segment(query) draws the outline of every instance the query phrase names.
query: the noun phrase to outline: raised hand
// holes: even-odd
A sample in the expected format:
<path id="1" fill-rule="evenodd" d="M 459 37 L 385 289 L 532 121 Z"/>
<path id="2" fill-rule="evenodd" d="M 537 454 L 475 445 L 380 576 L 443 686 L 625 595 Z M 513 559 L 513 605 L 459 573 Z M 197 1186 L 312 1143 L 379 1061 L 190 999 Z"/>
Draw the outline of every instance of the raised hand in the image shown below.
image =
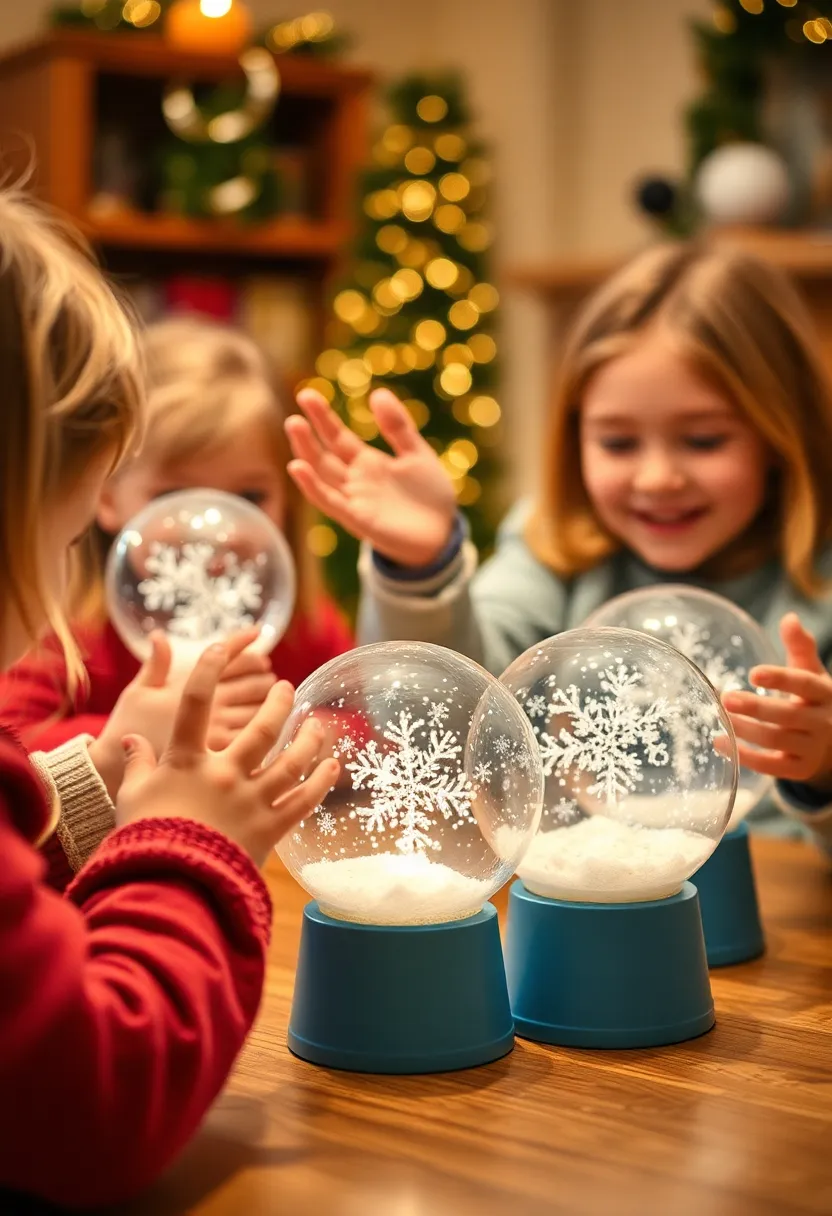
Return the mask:
<path id="1" fill-rule="evenodd" d="M 238 732 L 246 726 L 263 703 L 276 682 L 270 657 L 246 649 L 230 661 L 223 672 L 214 697 L 208 736 L 208 746 L 213 750 L 222 750 L 230 744 Z"/>
<path id="2" fill-rule="evenodd" d="M 780 629 L 786 655 L 787 666 L 758 666 L 748 674 L 755 687 L 787 694 L 781 697 L 762 697 L 750 692 L 729 692 L 722 698 L 736 732 L 740 763 L 749 769 L 781 779 L 832 788 L 832 678 L 821 661 L 814 638 L 802 625 L 794 612 L 783 617 Z"/>
<path id="3" fill-rule="evenodd" d="M 127 739 L 128 764 L 117 802 L 117 819 L 120 825 L 142 818 L 189 818 L 216 829 L 240 845 L 261 866 L 272 848 L 290 828 L 318 805 L 338 778 L 340 766 L 333 758 L 318 762 L 323 738 L 322 727 L 313 719 L 306 720 L 291 743 L 267 769 L 260 766 L 274 746 L 292 708 L 295 690 L 286 681 L 276 685 L 252 720 L 223 752 L 209 752 L 207 741 L 214 693 L 229 656 L 225 646 L 214 646 L 202 655 L 184 687 L 169 745 L 157 763 L 150 743 L 138 736 Z"/>
<path id="4" fill-rule="evenodd" d="M 305 417 L 293 416 L 286 420 L 286 431 L 295 459 L 288 466 L 289 473 L 310 502 L 360 540 L 369 542 L 380 554 L 404 566 L 417 567 L 434 562 L 450 539 L 456 511 L 454 487 L 430 445 L 422 438 L 403 404 L 388 389 L 375 390 L 368 400 L 381 434 L 392 450 L 392 455 L 378 450 L 363 442 L 343 424 L 322 395 L 306 388 L 296 397 Z"/>

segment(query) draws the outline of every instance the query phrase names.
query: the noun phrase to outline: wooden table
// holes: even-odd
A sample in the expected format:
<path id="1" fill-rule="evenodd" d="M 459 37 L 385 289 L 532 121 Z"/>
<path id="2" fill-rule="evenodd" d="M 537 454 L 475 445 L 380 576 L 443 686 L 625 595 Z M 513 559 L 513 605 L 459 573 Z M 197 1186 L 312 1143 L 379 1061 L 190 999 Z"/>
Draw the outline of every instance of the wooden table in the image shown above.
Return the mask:
<path id="1" fill-rule="evenodd" d="M 291 1057 L 285 1043 L 301 912 L 306 897 L 275 860 L 268 873 L 277 911 L 263 1014 L 232 1080 L 195 1142 L 163 1183 L 128 1211 L 135 1216 L 521 1216 L 540 1213 L 573 1216 L 773 1216 L 832 1213 L 832 871 L 804 844 L 755 840 L 754 852 L 769 944 L 767 956 L 754 963 L 712 973 L 718 1026 L 698 1041 L 659 1050 L 614 1052 L 553 1049 L 519 1040 L 512 1056 L 485 1068 L 433 1077 L 384 1078 L 324 1071 Z"/>

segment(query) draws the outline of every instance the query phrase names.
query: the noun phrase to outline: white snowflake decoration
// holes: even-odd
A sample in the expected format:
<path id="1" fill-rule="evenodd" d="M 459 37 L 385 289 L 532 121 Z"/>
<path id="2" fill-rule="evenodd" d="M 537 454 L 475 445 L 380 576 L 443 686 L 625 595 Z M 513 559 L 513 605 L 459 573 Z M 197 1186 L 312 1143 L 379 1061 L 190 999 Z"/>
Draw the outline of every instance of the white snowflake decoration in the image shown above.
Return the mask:
<path id="1" fill-rule="evenodd" d="M 547 716 L 548 708 L 548 703 L 546 697 L 537 693 L 526 701 L 526 710 L 529 717 L 533 719 L 541 718 Z"/>
<path id="2" fill-rule="evenodd" d="M 481 784 L 486 784 L 492 779 L 492 767 L 490 763 L 484 761 L 478 763 L 474 770 L 474 777 L 477 782 Z"/>
<path id="3" fill-rule="evenodd" d="M 179 552 L 174 546 L 153 542 L 145 566 L 150 575 L 138 584 L 147 612 L 161 611 L 172 614 L 166 626 L 170 635 L 193 641 L 199 641 L 218 634 L 223 635 L 255 623 L 252 613 L 260 609 L 263 603 L 262 587 L 256 576 L 256 567 L 251 561 L 240 564 L 236 554 L 228 552 L 218 559 L 213 546 L 205 542 L 185 543 Z M 212 573 L 211 566 L 220 566 L 221 573 Z"/>
<path id="4" fill-rule="evenodd" d="M 505 768 L 511 766 L 527 771 L 531 765 L 532 759 L 528 749 L 521 743 L 516 742 L 505 735 L 499 735 L 494 742 L 494 751 L 504 763 L 501 767 Z"/>
<path id="5" fill-rule="evenodd" d="M 611 806 L 618 798 L 634 790 L 643 779 L 643 756 L 653 766 L 663 766 L 669 764 L 669 754 L 661 733 L 671 715 L 668 703 L 662 697 L 646 705 L 640 704 L 637 695 L 643 679 L 641 673 L 619 663 L 616 668 L 600 672 L 602 695 L 591 695 L 582 700 L 580 688 L 572 684 L 567 689 L 554 686 L 547 708 L 548 715 L 567 714 L 571 720 L 571 730 L 564 728 L 554 737 L 536 727 L 544 774 L 548 777 L 554 773 L 563 775 L 571 768 L 588 773 L 596 779 L 586 790 L 590 796 L 601 797 Z M 550 686 L 555 685 L 555 677 L 548 677 Z"/>
<path id="6" fill-rule="evenodd" d="M 333 815 L 329 812 L 323 811 L 317 815 L 317 826 L 320 834 L 326 836 L 334 836 L 336 833 L 336 821 Z"/>
<path id="7" fill-rule="evenodd" d="M 712 645 L 708 631 L 697 623 L 692 621 L 685 621 L 675 627 L 669 637 L 669 642 L 686 657 L 697 666 L 720 693 L 743 688 L 742 678 L 745 674 L 745 669 L 740 666 L 729 666 L 726 654 Z"/>
<path id="8" fill-rule="evenodd" d="M 430 725 L 437 728 L 442 726 L 450 713 L 448 706 L 440 702 L 431 702 L 428 716 Z"/>
<path id="9" fill-rule="evenodd" d="M 435 825 L 437 815 L 457 823 L 473 819 L 470 805 L 475 789 L 459 767 L 458 756 L 462 749 L 454 732 L 432 729 L 427 733 L 425 719 L 413 719 L 409 712 L 401 711 L 397 720 L 386 723 L 382 736 L 394 747 L 385 751 L 371 739 L 346 768 L 352 774 L 353 790 L 367 789 L 373 797 L 369 807 L 356 807 L 354 813 L 367 833 L 373 834 L 387 830 L 401 830 L 395 845 L 402 853 L 409 854 L 440 848 L 439 844 L 430 834 Z"/>
<path id="10" fill-rule="evenodd" d="M 351 757 L 356 749 L 355 741 L 349 736 L 344 736 L 336 742 L 336 749 L 337 753 L 344 756 Z"/>

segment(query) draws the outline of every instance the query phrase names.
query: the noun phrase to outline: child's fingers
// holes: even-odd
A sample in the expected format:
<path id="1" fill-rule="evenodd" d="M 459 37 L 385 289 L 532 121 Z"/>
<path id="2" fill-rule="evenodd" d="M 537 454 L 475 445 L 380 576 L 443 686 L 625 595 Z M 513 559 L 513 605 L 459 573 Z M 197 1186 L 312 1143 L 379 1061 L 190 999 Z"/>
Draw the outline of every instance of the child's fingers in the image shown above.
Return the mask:
<path id="1" fill-rule="evenodd" d="M 287 419 L 284 425 L 293 455 L 311 466 L 324 481 L 336 488 L 341 487 L 347 478 L 348 468 L 341 459 L 332 453 L 324 450 L 316 439 L 308 422 L 302 417 L 296 415 Z"/>
<path id="2" fill-rule="evenodd" d="M 786 660 L 789 667 L 799 668 L 822 675 L 826 671 L 819 655 L 814 637 L 805 629 L 796 613 L 792 612 L 784 616 L 780 625 L 780 631 L 786 654 Z"/>
<path id="3" fill-rule="evenodd" d="M 738 741 L 738 759 L 741 766 L 755 772 L 782 780 L 800 780 L 804 774 L 801 759 L 777 750 L 762 750 Z"/>
<path id="4" fill-rule="evenodd" d="M 281 826 L 280 837 L 318 806 L 337 782 L 340 774 L 340 764 L 333 759 L 327 759 L 319 763 L 306 779 L 274 802 L 277 824 Z"/>
<path id="5" fill-rule="evenodd" d="M 227 645 L 215 645 L 208 648 L 199 658 L 184 687 L 171 734 L 170 742 L 166 753 L 168 757 L 191 760 L 205 751 L 214 693 L 228 658 Z"/>
<path id="6" fill-rule="evenodd" d="M 297 401 L 322 443 L 347 464 L 351 463 L 365 448 L 363 441 L 348 428 L 338 417 L 324 397 L 314 390 L 304 389 L 297 396 Z"/>
<path id="7" fill-rule="evenodd" d="M 832 686 L 826 674 L 815 673 L 799 668 L 759 666 L 752 669 L 750 673 L 751 683 L 756 687 L 783 692 L 800 698 L 808 704 L 813 705 L 828 704 L 832 698 Z"/>
<path id="8" fill-rule="evenodd" d="M 258 653 L 250 649 L 246 649 L 234 659 L 228 663 L 222 674 L 220 688 L 238 678 L 272 673 L 272 662 L 270 656 Z"/>
<path id="9" fill-rule="evenodd" d="M 276 677 L 271 673 L 221 681 L 215 699 L 215 705 L 219 708 L 231 708 L 241 706 L 258 707 L 264 702 L 271 689 L 277 682 Z"/>
<path id="10" fill-rule="evenodd" d="M 232 661 L 237 659 L 246 649 L 256 641 L 260 633 L 260 627 L 255 625 L 237 631 L 231 634 L 224 640 L 223 645 L 227 652 L 226 666 Z"/>
<path id="11" fill-rule="evenodd" d="M 783 727 L 732 713 L 731 720 L 737 739 L 766 749 L 787 752 L 791 754 L 805 751 L 811 737 L 804 732 L 784 729 Z"/>
<path id="12" fill-rule="evenodd" d="M 287 470 L 309 502 L 324 514 L 333 519 L 352 533 L 360 526 L 348 501 L 343 494 L 327 485 L 306 462 L 295 460 L 288 463 Z"/>
<path id="13" fill-rule="evenodd" d="M 125 769 L 120 791 L 125 794 L 134 785 L 139 783 L 152 773 L 156 767 L 156 760 L 152 745 L 142 736 L 126 736 L 122 743 L 125 753 Z"/>
<path id="14" fill-rule="evenodd" d="M 299 783 L 304 782 L 307 776 L 318 760 L 324 741 L 323 729 L 316 719 L 310 718 L 303 723 L 289 746 L 263 771 L 262 780 L 269 798 L 272 803 Z"/>
<path id="15" fill-rule="evenodd" d="M 146 687 L 163 687 L 168 677 L 172 658 L 170 645 L 165 635 L 160 629 L 150 634 L 151 654 L 143 665 L 137 678 L 137 682 Z"/>
<path id="16" fill-rule="evenodd" d="M 378 389 L 370 394 L 369 403 L 382 435 L 396 455 L 409 455 L 420 451 L 426 447 L 432 452 L 427 443 L 420 434 L 410 414 L 401 401 L 388 389 Z"/>
<path id="17" fill-rule="evenodd" d="M 723 695 L 723 704 L 732 717 L 737 714 L 798 731 L 808 731 L 813 728 L 816 711 L 803 702 L 772 697 L 761 697 L 753 693 L 743 692 L 732 692 Z"/>
<path id="18" fill-rule="evenodd" d="M 265 701 L 227 749 L 226 755 L 248 775 L 260 766 L 268 753 L 274 746 L 294 704 L 294 687 L 286 681 L 281 681 L 271 689 Z"/>

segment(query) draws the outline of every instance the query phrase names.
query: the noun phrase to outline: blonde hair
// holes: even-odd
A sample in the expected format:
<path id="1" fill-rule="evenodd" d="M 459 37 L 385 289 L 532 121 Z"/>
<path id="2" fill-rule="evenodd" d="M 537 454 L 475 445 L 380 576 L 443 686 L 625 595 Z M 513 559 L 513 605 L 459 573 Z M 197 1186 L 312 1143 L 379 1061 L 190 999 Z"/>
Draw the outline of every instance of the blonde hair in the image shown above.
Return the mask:
<path id="1" fill-rule="evenodd" d="M 315 560 L 306 541 L 311 518 L 303 498 L 285 471 L 290 454 L 283 426 L 285 413 L 263 354 L 253 341 L 231 326 L 190 316 L 179 316 L 158 322 L 146 328 L 144 343 L 148 396 L 146 437 L 139 459 L 162 465 L 175 464 L 202 451 L 216 451 L 249 424 L 265 425 L 275 465 L 281 471 L 285 492 L 286 511 L 283 530 L 295 560 L 298 584 L 296 615 L 313 616 L 319 601 L 319 582 Z M 74 609 L 81 622 L 100 624 L 106 618 L 103 571 L 112 538 L 96 526 L 82 555 L 75 583 Z"/>
<path id="2" fill-rule="evenodd" d="M 143 383 L 135 333 L 128 314 L 102 276 L 81 236 L 15 188 L 0 189 L 0 372 L 3 397 L 3 419 L 0 458 L 3 521 L 0 525 L 0 582 L 4 596 L 4 610 L 15 607 L 33 643 L 44 619 L 57 635 L 64 649 L 71 688 L 84 675 L 61 605 L 50 591 L 42 564 L 42 509 L 72 490 L 96 458 L 110 452 L 114 469 L 136 435 L 143 411 Z"/>
<path id="3" fill-rule="evenodd" d="M 649 329 L 661 329 L 684 360 L 726 396 L 754 426 L 776 459 L 769 499 L 757 521 L 708 567 L 712 575 L 725 577 L 778 554 L 794 586 L 809 595 L 826 589 L 814 566 L 821 547 L 832 538 L 832 396 L 808 313 L 788 279 L 771 265 L 739 251 L 689 244 L 672 244 L 647 250 L 614 276 L 586 303 L 567 344 L 546 446 L 544 484 L 526 530 L 527 540 L 538 559 L 562 576 L 571 577 L 594 566 L 621 547 L 597 519 L 582 480 L 579 438 L 579 413 L 582 396 L 592 376 L 605 364 L 635 347 Z"/>

